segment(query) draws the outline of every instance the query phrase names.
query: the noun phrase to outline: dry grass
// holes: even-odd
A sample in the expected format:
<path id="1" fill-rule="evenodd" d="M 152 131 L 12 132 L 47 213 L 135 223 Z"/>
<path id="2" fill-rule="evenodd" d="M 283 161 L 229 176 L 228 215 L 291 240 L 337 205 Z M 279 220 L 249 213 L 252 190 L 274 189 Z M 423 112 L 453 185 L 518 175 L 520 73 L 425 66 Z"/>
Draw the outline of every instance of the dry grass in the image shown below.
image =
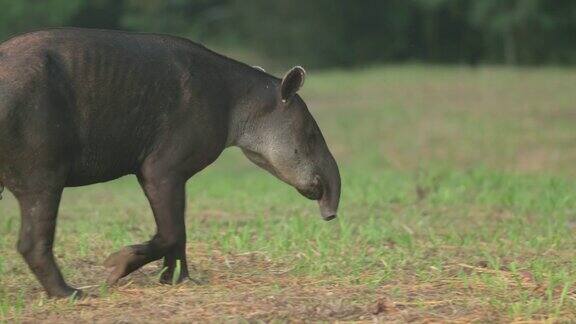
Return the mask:
<path id="1" fill-rule="evenodd" d="M 23 322 L 149 322 L 163 320 L 174 322 L 211 321 L 231 320 L 236 321 L 266 321 L 279 320 L 302 321 L 369 321 L 380 320 L 388 322 L 491 322 L 507 319 L 499 314 L 498 308 L 488 302 L 484 295 L 493 293 L 493 289 L 486 282 L 489 277 L 510 289 L 545 295 L 546 288 L 536 282 L 530 273 L 515 274 L 507 270 L 491 270 L 484 264 L 475 265 L 459 264 L 449 265 L 443 270 L 445 277 L 432 283 L 420 283 L 418 278 L 407 276 L 404 282 L 391 282 L 377 287 L 339 282 L 339 278 L 313 278 L 292 274 L 282 265 L 275 264 L 261 253 L 225 254 L 214 251 L 209 255 L 191 254 L 201 270 L 195 270 L 196 282 L 190 282 L 174 287 L 157 285 L 155 280 L 160 269 L 154 264 L 139 271 L 110 292 L 103 292 L 101 287 L 85 287 L 93 296 L 78 302 L 47 300 L 37 290 L 27 299 L 28 307 L 16 317 L 3 317 L 7 321 L 16 319 Z M 464 284 L 457 278 L 460 272 L 469 273 L 474 280 Z M 575 320 L 574 314 L 558 313 L 558 318 Z M 553 320 L 549 316 L 536 314 L 532 320 Z M 569 298 L 576 298 L 576 290 L 568 294 Z M 104 270 L 94 266 L 98 273 Z M 91 280 L 102 279 L 97 276 Z"/>

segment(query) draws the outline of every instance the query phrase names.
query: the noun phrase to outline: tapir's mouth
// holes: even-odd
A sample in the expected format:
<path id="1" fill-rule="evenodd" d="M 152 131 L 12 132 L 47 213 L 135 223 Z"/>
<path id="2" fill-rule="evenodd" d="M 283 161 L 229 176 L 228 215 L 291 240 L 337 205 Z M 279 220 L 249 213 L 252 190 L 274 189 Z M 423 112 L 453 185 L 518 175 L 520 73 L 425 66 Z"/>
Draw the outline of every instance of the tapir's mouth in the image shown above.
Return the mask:
<path id="1" fill-rule="evenodd" d="M 322 197 L 324 193 L 322 182 L 319 175 L 315 175 L 311 183 L 308 187 L 304 188 L 299 188 L 297 189 L 302 195 L 311 200 L 320 200 Z"/>
<path id="2" fill-rule="evenodd" d="M 311 200 L 320 200 L 323 194 L 323 190 L 321 186 L 316 186 L 318 187 L 313 187 L 302 189 L 297 189 L 299 193 L 303 195 L 305 197 Z"/>

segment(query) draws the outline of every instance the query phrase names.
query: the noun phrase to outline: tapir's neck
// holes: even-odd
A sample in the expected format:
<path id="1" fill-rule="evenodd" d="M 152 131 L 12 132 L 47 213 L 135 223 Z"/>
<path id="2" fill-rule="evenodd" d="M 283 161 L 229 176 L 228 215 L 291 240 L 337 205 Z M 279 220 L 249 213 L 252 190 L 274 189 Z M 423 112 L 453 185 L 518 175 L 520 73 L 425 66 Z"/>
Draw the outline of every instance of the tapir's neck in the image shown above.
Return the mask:
<path id="1" fill-rule="evenodd" d="M 270 107 L 275 99 L 278 79 L 258 69 L 247 66 L 241 66 L 239 70 L 234 72 L 229 75 L 229 86 L 231 90 L 232 100 L 229 109 L 227 147 L 237 146 L 243 149 L 247 141 L 247 138 L 257 126 L 258 119 L 257 116 L 262 113 L 264 109 Z"/>
<path id="2" fill-rule="evenodd" d="M 281 80 L 265 72 L 260 68 L 253 67 L 212 51 L 202 46 L 197 46 L 197 49 L 203 53 L 202 58 L 207 60 L 206 65 L 218 69 L 217 74 L 221 79 L 223 92 L 222 95 L 228 97 L 228 105 L 227 109 L 228 115 L 228 133 L 225 147 L 236 146 L 244 148 L 242 144 L 245 143 L 246 134 L 250 135 L 255 126 L 254 124 L 258 122 L 256 117 L 272 104 L 276 100 L 277 88 Z M 266 103 L 267 100 L 271 102 Z"/>

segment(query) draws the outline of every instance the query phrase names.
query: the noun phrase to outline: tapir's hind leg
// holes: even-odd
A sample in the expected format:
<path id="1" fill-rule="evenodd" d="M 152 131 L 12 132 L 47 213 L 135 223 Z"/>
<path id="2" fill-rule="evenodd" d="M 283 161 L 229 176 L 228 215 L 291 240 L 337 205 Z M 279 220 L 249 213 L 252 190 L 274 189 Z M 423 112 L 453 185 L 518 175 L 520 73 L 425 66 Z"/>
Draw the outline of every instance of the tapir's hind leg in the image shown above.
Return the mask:
<path id="1" fill-rule="evenodd" d="M 63 188 L 53 188 L 38 191 L 24 192 L 17 192 L 16 196 L 19 202 L 21 210 L 21 228 L 17 247 L 19 252 L 21 253 L 28 265 L 42 285 L 49 296 L 54 297 L 67 297 L 75 294 L 79 296 L 80 291 L 72 288 L 66 284 L 60 271 L 55 261 L 53 253 L 53 246 L 58 208 Z"/>
<path id="2" fill-rule="evenodd" d="M 108 283 L 112 284 L 149 262 L 165 257 L 165 269 L 161 281 L 168 283 L 172 281 L 172 277 L 178 260 L 180 260 L 180 276 L 175 278 L 178 283 L 188 276 L 188 272 L 185 254 L 186 234 L 184 220 L 185 198 L 185 182 L 177 177 L 151 174 L 143 174 L 138 177 L 142 187 L 152 207 L 157 227 L 157 232 L 151 240 L 142 244 L 129 246 L 113 254 L 106 260 L 105 265 L 112 270 L 108 278 Z"/>

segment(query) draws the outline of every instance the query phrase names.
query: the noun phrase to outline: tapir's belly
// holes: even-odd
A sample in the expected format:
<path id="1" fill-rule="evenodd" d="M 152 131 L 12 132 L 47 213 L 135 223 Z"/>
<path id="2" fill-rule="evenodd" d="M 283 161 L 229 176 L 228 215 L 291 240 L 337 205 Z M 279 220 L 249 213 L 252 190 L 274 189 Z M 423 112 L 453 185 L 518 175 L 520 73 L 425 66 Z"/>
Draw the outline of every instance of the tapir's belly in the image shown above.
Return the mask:
<path id="1" fill-rule="evenodd" d="M 57 134 L 46 129 L 34 129 L 35 123 L 31 122 L 30 127 L 24 126 L 19 133 L 11 132 L 0 138 L 0 180 L 12 179 L 14 183 L 20 183 L 24 179 L 48 172 L 49 175 L 60 174 L 65 178 L 65 186 L 82 186 L 112 180 L 128 174 L 136 173 L 148 153 L 147 144 L 143 143 L 142 139 L 111 132 L 106 136 L 92 138 L 88 141 L 81 141 L 71 129 Z"/>
<path id="2" fill-rule="evenodd" d="M 81 147 L 79 151 L 74 153 L 71 158 L 70 170 L 66 185 L 69 186 L 80 186 L 113 180 L 125 175 L 135 173 L 143 159 L 124 145 L 118 145 L 115 147 L 103 147 L 96 145 L 94 146 Z M 122 151 L 122 147 L 127 148 Z"/>
<path id="3" fill-rule="evenodd" d="M 77 134 L 78 138 L 72 142 L 69 156 L 70 170 L 67 183 L 68 186 L 79 186 L 112 180 L 128 174 L 133 174 L 137 172 L 148 155 L 152 150 L 156 137 L 156 128 L 148 124 L 137 123 L 132 119 L 117 115 L 113 122 L 99 121 L 98 126 L 84 131 L 78 129 Z"/>

